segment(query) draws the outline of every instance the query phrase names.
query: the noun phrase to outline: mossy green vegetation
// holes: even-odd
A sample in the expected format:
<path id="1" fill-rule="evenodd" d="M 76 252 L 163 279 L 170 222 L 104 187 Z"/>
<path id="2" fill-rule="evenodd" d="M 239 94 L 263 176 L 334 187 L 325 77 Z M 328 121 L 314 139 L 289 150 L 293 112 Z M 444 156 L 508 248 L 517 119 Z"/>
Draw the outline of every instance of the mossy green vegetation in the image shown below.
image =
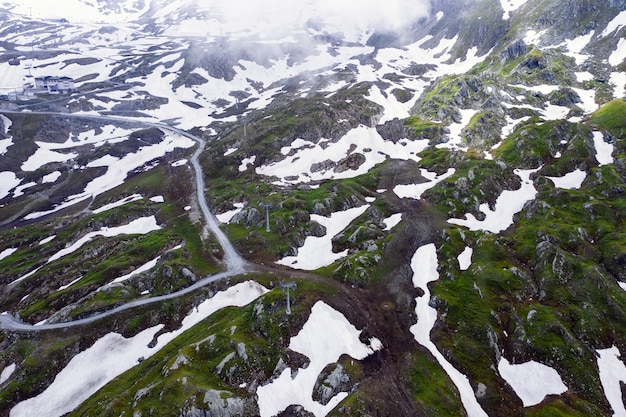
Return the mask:
<path id="1" fill-rule="evenodd" d="M 616 99 L 607 103 L 591 115 L 588 121 L 592 126 L 602 129 L 607 130 L 617 137 L 621 139 L 626 137 L 626 101 L 623 99 Z"/>
<path id="2" fill-rule="evenodd" d="M 414 397 L 415 403 L 426 412 L 427 415 L 448 416 L 459 416 L 459 410 L 463 409 L 458 393 L 453 387 L 452 383 L 448 376 L 438 363 L 426 352 L 420 351 L 411 355 L 412 362 L 411 367 L 406 370 Z"/>
<path id="3" fill-rule="evenodd" d="M 285 349 L 290 337 L 297 333 L 307 318 L 313 303 L 331 290 L 320 283 L 297 280 L 298 287 L 292 294 L 291 315 L 285 315 L 285 295 L 278 287 L 244 308 L 228 307 L 220 310 L 182 334 L 162 348 L 159 352 L 143 361 L 108 384 L 73 411 L 69 416 L 112 416 L 137 411 L 162 415 L 172 415 L 192 407 L 208 411 L 216 405 L 206 403 L 207 393 L 219 391 L 221 398 L 237 398 L 243 402 L 246 415 L 255 415 L 258 411 L 254 397 L 255 387 L 268 381 L 280 360 L 294 368 L 304 366 L 298 355 Z M 359 378 L 359 372 L 356 368 L 349 371 L 352 378 Z M 276 277 L 258 277 L 262 281 L 268 281 Z"/>
<path id="4" fill-rule="evenodd" d="M 528 410 L 529 415 L 603 415 L 607 403 L 597 373 L 588 371 L 596 366 L 594 350 L 614 345 L 624 350 L 626 299 L 616 280 L 624 279 L 619 268 L 623 237 L 619 231 L 624 229 L 624 199 L 610 190 L 624 189 L 623 177 L 616 175 L 612 165 L 598 167 L 594 157 L 590 130 L 586 126 L 561 122 L 547 122 L 539 125 L 529 121 L 507 139 L 493 155 L 510 166 L 531 167 L 543 166 L 535 180 L 538 194 L 516 218 L 515 226 L 500 236 L 456 228 L 446 229 L 437 241 L 440 264 L 440 278 L 431 288 L 442 325 L 433 337 L 439 347 L 452 354 L 451 361 L 468 374 L 471 380 L 479 381 L 498 393 L 484 401 L 497 408 L 495 399 L 510 395 L 502 391 L 498 375 L 490 370 L 498 350 L 520 361 L 537 360 L 556 369 L 569 389 L 567 402 L 551 401 Z M 541 175 L 561 176 L 581 166 L 590 170 L 588 181 L 578 190 L 558 189 Z M 472 266 L 466 271 L 459 271 L 455 259 L 465 246 L 473 247 Z M 442 192 L 447 183 L 442 183 L 424 196 L 432 198 Z M 467 164 L 480 166 L 480 162 L 468 160 Z"/>

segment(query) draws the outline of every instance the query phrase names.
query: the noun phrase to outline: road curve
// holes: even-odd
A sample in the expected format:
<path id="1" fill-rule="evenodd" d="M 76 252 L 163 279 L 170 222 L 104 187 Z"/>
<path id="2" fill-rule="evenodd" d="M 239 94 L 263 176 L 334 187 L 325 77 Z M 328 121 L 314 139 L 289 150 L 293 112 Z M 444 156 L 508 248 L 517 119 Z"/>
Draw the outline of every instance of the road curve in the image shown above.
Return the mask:
<path id="1" fill-rule="evenodd" d="M 63 322 L 50 324 L 34 325 L 23 322 L 8 312 L 0 313 L 0 327 L 5 330 L 36 331 L 65 328 L 87 324 L 132 308 L 175 298 L 192 292 L 210 283 L 246 272 L 247 263 L 238 253 L 220 227 L 216 218 L 210 210 L 204 191 L 205 185 L 203 173 L 198 159 L 206 145 L 206 141 L 202 138 L 191 134 L 175 127 L 164 124 L 126 119 L 122 117 L 95 115 L 85 115 L 59 112 L 39 111 L 30 111 L 26 114 L 46 115 L 101 120 L 116 122 L 135 123 L 141 125 L 162 129 L 191 139 L 199 145 L 190 160 L 195 176 L 195 186 L 198 203 L 207 225 L 223 249 L 224 255 L 225 271 L 205 277 L 190 286 L 175 292 L 168 294 L 130 302 L 101 313 L 89 317 L 68 322 Z M 25 114 L 25 112 L 0 109 L 0 114 Z"/>

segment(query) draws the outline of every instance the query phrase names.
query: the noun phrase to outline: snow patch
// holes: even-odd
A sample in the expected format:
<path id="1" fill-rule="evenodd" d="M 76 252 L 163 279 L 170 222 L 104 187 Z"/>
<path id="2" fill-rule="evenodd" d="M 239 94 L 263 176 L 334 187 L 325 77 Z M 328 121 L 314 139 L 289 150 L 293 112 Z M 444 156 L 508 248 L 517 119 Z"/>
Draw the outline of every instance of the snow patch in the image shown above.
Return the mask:
<path id="1" fill-rule="evenodd" d="M 96 214 L 104 212 L 121 206 L 130 202 L 140 200 L 144 198 L 139 194 L 133 194 L 115 202 L 104 205 L 97 209 L 93 210 L 93 213 Z"/>
<path id="2" fill-rule="evenodd" d="M 157 223 L 155 215 L 147 217 L 139 218 L 132 221 L 126 225 L 111 228 L 105 227 L 102 228 L 98 231 L 88 233 L 71 245 L 59 251 L 48 259 L 48 263 L 52 262 L 77 250 L 94 238 L 98 236 L 111 237 L 124 234 L 144 234 L 161 229 L 161 228 Z"/>
<path id="3" fill-rule="evenodd" d="M 504 10 L 503 17 L 504 20 L 508 20 L 510 17 L 512 12 L 516 11 L 518 9 L 528 1 L 529 0 L 500 0 L 500 3 L 503 10 Z"/>
<path id="4" fill-rule="evenodd" d="M 296 256 L 288 256 L 276 262 L 276 263 L 298 269 L 309 270 L 317 269 L 331 264 L 337 260 L 347 255 L 348 251 L 347 249 L 339 253 L 332 252 L 332 238 L 347 227 L 352 221 L 362 214 L 369 208 L 368 204 L 338 212 L 332 213 L 330 217 L 312 214 L 310 219 L 317 222 L 326 228 L 326 233 L 323 237 L 309 236 L 306 238 L 303 246 L 299 248 Z"/>
<path id="5" fill-rule="evenodd" d="M 14 253 L 19 249 L 16 248 L 8 248 L 0 252 L 0 260 L 7 258 L 9 256 Z"/>
<path id="6" fill-rule="evenodd" d="M 43 147 L 44 142 L 34 142 L 40 147 L 22 164 L 21 169 L 23 171 L 35 171 L 41 167 L 49 163 L 62 162 L 66 162 L 73 159 L 79 155 L 73 152 L 67 153 L 62 153 Z"/>
<path id="7" fill-rule="evenodd" d="M 16 177 L 15 173 L 8 171 L 0 172 L 0 199 L 4 198 L 9 194 L 12 189 L 19 185 L 21 181 Z"/>
<path id="8" fill-rule="evenodd" d="M 468 269 L 471 265 L 472 261 L 473 249 L 470 247 L 465 247 L 465 249 L 458 255 L 457 259 L 459 263 L 459 266 L 460 270 L 464 271 Z"/>
<path id="9" fill-rule="evenodd" d="M 506 190 L 496 199 L 495 210 L 491 210 L 487 203 L 480 204 L 479 210 L 485 214 L 485 219 L 480 221 L 471 213 L 466 214 L 465 219 L 448 219 L 449 223 L 455 224 L 467 227 L 473 231 L 480 230 L 498 233 L 506 229 L 513 224 L 513 218 L 516 213 L 520 212 L 526 203 L 534 198 L 537 193 L 533 183 L 530 179 L 531 174 L 537 172 L 540 168 L 528 170 L 522 170 L 516 169 L 514 172 L 521 178 L 521 185 L 520 189 L 514 191 Z"/>
<path id="10" fill-rule="evenodd" d="M 449 168 L 446 173 L 439 175 L 433 172 L 427 171 L 426 169 L 420 168 L 421 175 L 429 181 L 416 184 L 410 184 L 396 185 L 393 190 L 396 195 L 401 198 L 407 198 L 420 199 L 422 194 L 428 190 L 435 187 L 440 182 L 452 176 L 455 172 L 455 168 Z"/>
<path id="11" fill-rule="evenodd" d="M 239 169 L 240 172 L 243 172 L 247 170 L 248 169 L 248 165 L 250 165 L 254 166 L 255 161 L 256 159 L 256 155 L 253 155 L 253 156 L 246 158 L 243 159 L 238 169 Z"/>
<path id="12" fill-rule="evenodd" d="M 172 167 L 177 167 L 186 165 L 188 162 L 188 160 L 186 159 L 183 159 L 176 161 L 172 163 L 171 164 Z"/>
<path id="13" fill-rule="evenodd" d="M 256 173 L 267 176 L 274 176 L 280 179 L 280 184 L 288 184 L 335 179 L 352 178 L 366 173 L 376 165 L 389 158 L 405 160 L 418 160 L 417 154 L 426 148 L 429 140 L 411 141 L 404 139 L 397 142 L 385 141 L 375 129 L 361 125 L 351 130 L 336 142 L 330 142 L 322 138 L 317 144 L 298 142 L 296 145 L 282 150 L 288 153 L 293 149 L 297 149 L 295 153 L 280 161 L 256 168 Z M 347 169 L 340 172 L 330 168 L 325 168 L 324 165 L 329 162 L 333 165 L 350 155 L 360 153 L 366 159 L 357 169 Z M 322 144 L 328 145 L 322 148 Z"/>
<path id="14" fill-rule="evenodd" d="M 140 357 L 148 358 L 156 353 L 176 337 L 215 312 L 227 306 L 245 306 L 267 292 L 268 290 L 256 282 L 248 281 L 236 285 L 218 293 L 213 297 L 204 301 L 189 313 L 183 320 L 181 328 L 169 333 L 160 334 L 154 347 L 148 347 L 155 335 L 163 328 L 162 324 L 146 329 L 131 338 L 125 338 L 117 333 L 110 333 L 99 339 L 89 348 L 73 357 L 66 367 L 57 375 L 51 385 L 43 392 L 37 396 L 21 402 L 11 410 L 10 417 L 29 417 L 35 415 L 51 417 L 59 417 L 73 410 L 107 383 L 122 373 L 136 366 Z"/>
<path id="15" fill-rule="evenodd" d="M 235 203 L 232 205 L 236 208 L 233 209 L 220 214 L 216 214 L 215 216 L 219 222 L 227 224 L 231 221 L 233 217 L 241 211 L 245 205 L 244 203 Z"/>
<path id="16" fill-rule="evenodd" d="M 13 363 L 4 368 L 0 374 L 0 385 L 7 381 L 16 369 L 16 365 L 17 364 Z"/>
<path id="17" fill-rule="evenodd" d="M 0 139 L 0 156 L 5 154 L 7 151 L 9 147 L 13 145 L 13 140 L 11 136 L 10 138 L 4 139 Z"/>
<path id="18" fill-rule="evenodd" d="M 56 182 L 61 175 L 62 175 L 60 171 L 54 171 L 48 174 L 47 174 L 42 177 L 42 182 L 43 184 L 48 183 L 52 183 Z"/>
<path id="19" fill-rule="evenodd" d="M 384 219 L 383 218 L 383 223 L 385 226 L 384 231 L 389 231 L 394 228 L 397 224 L 399 224 L 402 219 L 402 213 L 395 213 L 388 217 Z"/>
<path id="20" fill-rule="evenodd" d="M 616 49 L 610 55 L 608 60 L 610 65 L 616 66 L 622 63 L 626 58 L 626 38 L 621 38 L 618 42 Z"/>
<path id="21" fill-rule="evenodd" d="M 56 235 L 51 235 L 53 236 L 50 236 L 41 240 L 39 243 L 39 245 L 42 245 L 47 243 L 51 241 L 56 238 Z"/>
<path id="22" fill-rule="evenodd" d="M 547 395 L 560 395 L 568 390 L 556 370 L 546 365 L 533 361 L 520 364 L 510 364 L 507 359 L 501 356 L 498 366 L 498 370 L 503 379 L 511 386 L 519 398 L 522 400 L 524 407 L 529 407 L 541 403 Z"/>
<path id="23" fill-rule="evenodd" d="M 568 189 L 579 189 L 581 186 L 587 175 L 586 172 L 579 169 L 576 169 L 575 171 L 568 173 L 561 177 L 546 177 L 554 183 L 555 187 L 559 188 Z"/>
<path id="24" fill-rule="evenodd" d="M 422 296 L 417 298 L 415 310 L 418 320 L 410 329 L 416 341 L 429 350 L 433 355 L 458 389 L 465 411 L 469 417 L 488 417 L 477 401 L 468 378 L 451 365 L 437 348 L 430 338 L 430 333 L 437 319 L 437 311 L 429 305 L 430 297 L 429 282 L 439 280 L 437 252 L 433 243 L 419 247 L 411 259 L 411 267 L 413 271 L 413 284 L 416 288 L 420 288 L 425 292 Z"/>
<path id="25" fill-rule="evenodd" d="M 626 10 L 622 11 L 616 16 L 611 20 L 602 33 L 600 37 L 604 37 L 620 29 L 626 25 Z"/>
<path id="26" fill-rule="evenodd" d="M 283 371 L 279 377 L 268 384 L 257 389 L 258 403 L 261 417 L 275 416 L 292 404 L 299 404 L 317 417 L 324 417 L 344 399 L 348 394 L 343 392 L 336 395 L 325 405 L 313 400 L 312 395 L 315 384 L 319 375 L 328 364 L 335 363 L 342 355 L 346 354 L 357 360 L 363 359 L 382 347 L 382 343 L 376 338 L 370 339 L 370 346 L 366 345 L 359 340 L 360 332 L 348 321 L 344 315 L 321 301 L 318 301 L 312 308 L 310 316 L 298 334 L 291 338 L 289 348 L 306 356 L 310 359 L 309 365 L 303 369 L 298 369 L 297 375 L 292 379 L 292 371 L 289 367 Z"/>
<path id="27" fill-rule="evenodd" d="M 621 353 L 617 347 L 613 346 L 610 348 L 596 350 L 598 357 L 597 361 L 600 379 L 606 397 L 614 412 L 613 416 L 618 417 L 622 417 L 626 416 L 626 409 L 622 398 L 621 383 L 626 383 L 626 367 L 621 359 Z"/>

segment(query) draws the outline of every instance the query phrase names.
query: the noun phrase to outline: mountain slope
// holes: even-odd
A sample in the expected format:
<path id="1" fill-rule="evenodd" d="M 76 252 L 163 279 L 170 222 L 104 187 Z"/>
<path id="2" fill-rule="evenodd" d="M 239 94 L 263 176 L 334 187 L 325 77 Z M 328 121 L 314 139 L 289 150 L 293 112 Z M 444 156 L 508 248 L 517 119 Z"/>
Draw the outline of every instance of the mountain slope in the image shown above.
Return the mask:
<path id="1" fill-rule="evenodd" d="M 0 112 L 0 312 L 0 400 L 2 415 L 171 415 L 530 415 L 624 415 L 623 399 L 626 305 L 624 256 L 626 75 L 626 2 L 435 0 L 425 3 L 338 9 L 317 1 L 294 13 L 274 2 L 247 8 L 196 2 L 80 2 L 81 14 L 48 15 L 43 7 L 27 12 L 28 3 L 2 5 L 6 23 L 0 32 L 4 100 Z M 72 76 L 76 90 L 69 95 L 34 90 L 35 76 Z M 202 209 L 205 199 L 238 254 L 229 255 Z"/>

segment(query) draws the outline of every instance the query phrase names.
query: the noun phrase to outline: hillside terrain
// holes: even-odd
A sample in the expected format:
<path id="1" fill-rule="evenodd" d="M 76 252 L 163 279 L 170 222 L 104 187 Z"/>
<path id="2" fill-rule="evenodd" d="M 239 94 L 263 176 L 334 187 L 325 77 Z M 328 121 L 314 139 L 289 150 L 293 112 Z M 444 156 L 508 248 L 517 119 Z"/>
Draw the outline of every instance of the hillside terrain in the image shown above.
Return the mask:
<path id="1" fill-rule="evenodd" d="M 343 7 L 312 0 L 298 7 L 271 0 L 260 2 L 65 0 L 52 7 L 33 0 L 0 3 L 0 56 L 0 416 L 471 416 L 626 416 L 626 143 L 626 0 L 439 0 L 351 3 Z"/>

